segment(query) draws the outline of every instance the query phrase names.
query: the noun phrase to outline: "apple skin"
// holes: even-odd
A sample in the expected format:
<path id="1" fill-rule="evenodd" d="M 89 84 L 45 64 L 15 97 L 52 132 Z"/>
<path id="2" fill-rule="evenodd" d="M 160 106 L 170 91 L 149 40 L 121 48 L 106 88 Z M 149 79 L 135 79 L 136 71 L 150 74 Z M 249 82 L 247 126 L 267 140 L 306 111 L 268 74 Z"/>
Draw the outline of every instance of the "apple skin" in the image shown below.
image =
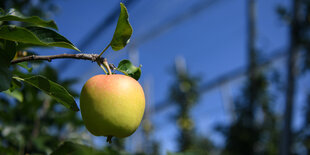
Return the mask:
<path id="1" fill-rule="evenodd" d="M 111 75 L 98 75 L 94 76 L 87 81 L 83 87 L 80 97 L 80 106 L 82 117 L 86 127 L 93 135 L 98 136 L 112 136 L 116 137 L 121 138 L 129 136 L 134 133 L 140 124 L 144 113 L 145 107 L 145 98 L 143 90 L 140 84 L 134 79 L 128 76 L 123 75 L 119 74 L 115 74 Z"/>

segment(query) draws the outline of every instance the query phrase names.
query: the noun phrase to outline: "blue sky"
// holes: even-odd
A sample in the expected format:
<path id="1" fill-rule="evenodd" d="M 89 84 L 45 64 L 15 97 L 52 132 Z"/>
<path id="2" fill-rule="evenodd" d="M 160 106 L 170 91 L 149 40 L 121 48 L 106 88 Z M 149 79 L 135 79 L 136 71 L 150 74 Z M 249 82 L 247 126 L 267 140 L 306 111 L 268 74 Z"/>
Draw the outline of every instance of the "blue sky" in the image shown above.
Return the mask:
<path id="1" fill-rule="evenodd" d="M 169 86 L 173 80 L 173 76 L 172 67 L 176 56 L 183 56 L 186 60 L 189 69 L 189 73 L 193 75 L 199 75 L 204 83 L 232 70 L 246 65 L 246 5 L 244 0 L 219 0 L 211 6 L 205 9 L 196 15 L 167 30 L 163 33 L 140 45 L 134 49 L 138 51 L 139 59 L 138 64 L 142 64 L 142 76 L 139 82 L 143 85 L 149 84 L 150 88 L 150 101 L 146 102 L 150 105 L 151 114 L 153 105 L 166 99 L 169 93 Z M 79 47 L 79 43 L 97 26 L 99 22 L 109 14 L 114 8 L 118 6 L 120 1 L 100 0 L 87 1 L 79 0 L 56 1 L 61 10 L 51 18 L 57 22 L 59 28 L 59 32 Z M 130 20 L 134 30 L 131 43 L 138 43 L 134 40 L 149 32 L 154 31 L 158 26 L 170 21 L 174 17 L 184 12 L 196 4 L 207 0 L 145 0 L 141 0 L 135 5 L 129 8 Z M 237 80 L 229 84 L 205 93 L 198 104 L 192 111 L 193 118 L 196 122 L 196 128 L 199 133 L 213 140 L 219 145 L 224 142 L 219 133 L 214 131 L 214 125 L 230 122 L 229 114 L 225 107 L 227 104 L 222 96 L 222 89 L 226 90 L 230 93 L 231 97 L 238 95 L 240 86 L 243 80 Z M 287 38 L 288 30 L 286 24 L 280 20 L 276 12 L 276 7 L 280 4 L 288 6 L 289 0 L 259 0 L 257 7 L 257 29 L 258 27 L 257 47 L 267 56 L 278 50 L 285 52 L 287 48 Z M 162 141 L 162 151 L 176 151 L 176 146 L 174 141 L 177 130 L 175 123 L 168 119 L 169 113 L 175 109 L 171 108 L 164 111 L 152 117 L 155 128 L 154 138 Z M 97 74 L 103 74 L 102 70 L 94 63 L 86 61 L 72 61 L 70 66 L 67 70 L 62 70 L 61 62 L 67 60 L 55 60 L 52 64 L 56 66 L 62 73 L 62 78 L 75 77 L 80 77 L 80 82 L 73 87 L 79 92 L 87 79 Z M 114 23 L 82 52 L 89 53 L 100 53 L 110 41 L 112 37 L 116 23 Z M 109 49 L 104 55 L 112 63 L 117 64 L 122 59 L 128 58 L 128 47 L 123 50 L 116 52 Z M 56 54 L 70 51 L 63 49 L 58 49 L 47 50 L 46 54 Z M 138 136 L 138 133 L 127 139 L 130 141 Z M 122 1 L 126 4 L 130 0 Z M 99 142 L 104 140 L 101 138 Z"/>

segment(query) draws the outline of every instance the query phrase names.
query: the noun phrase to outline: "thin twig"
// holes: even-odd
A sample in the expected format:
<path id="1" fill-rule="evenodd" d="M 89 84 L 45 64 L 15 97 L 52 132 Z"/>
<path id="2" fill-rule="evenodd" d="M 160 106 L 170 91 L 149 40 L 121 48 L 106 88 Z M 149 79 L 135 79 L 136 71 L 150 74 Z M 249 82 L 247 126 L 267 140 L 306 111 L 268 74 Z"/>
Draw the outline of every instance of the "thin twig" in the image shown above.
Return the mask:
<path id="1" fill-rule="evenodd" d="M 97 63 L 102 69 L 105 73 L 107 76 L 108 73 L 104 67 L 103 65 L 98 62 Z"/>
<path id="2" fill-rule="evenodd" d="M 107 59 L 103 59 L 103 63 L 102 63 L 105 68 L 107 69 L 109 74 L 107 75 L 112 75 L 112 73 L 108 62 Z"/>
<path id="3" fill-rule="evenodd" d="M 65 58 L 74 59 L 78 59 L 89 60 L 93 62 L 98 62 L 102 63 L 104 59 L 97 54 L 83 54 L 79 53 L 81 54 L 61 54 L 57 55 L 43 56 L 34 55 L 18 58 L 20 59 L 13 60 L 12 59 L 11 64 L 14 64 L 26 61 L 30 61 L 41 60 L 49 61 L 49 62 L 53 60 L 54 59 L 61 59 Z"/>
<path id="4" fill-rule="evenodd" d="M 99 54 L 99 58 L 111 45 L 111 43 L 109 43 L 105 49 Z"/>

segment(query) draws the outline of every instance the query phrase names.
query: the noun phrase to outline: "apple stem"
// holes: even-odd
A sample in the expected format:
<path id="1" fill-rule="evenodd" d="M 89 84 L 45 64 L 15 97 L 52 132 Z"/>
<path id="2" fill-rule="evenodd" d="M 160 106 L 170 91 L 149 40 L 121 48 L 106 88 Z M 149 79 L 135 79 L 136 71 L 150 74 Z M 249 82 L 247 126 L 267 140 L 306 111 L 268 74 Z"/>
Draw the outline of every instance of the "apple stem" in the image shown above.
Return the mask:
<path id="1" fill-rule="evenodd" d="M 112 137 L 114 136 L 107 136 L 107 141 L 110 145 L 112 142 Z"/>
<path id="2" fill-rule="evenodd" d="M 104 59 L 103 62 L 104 67 L 108 70 L 108 75 L 112 75 L 112 73 L 109 65 L 107 59 Z"/>
<path id="3" fill-rule="evenodd" d="M 109 74 L 108 73 L 104 67 L 98 62 L 97 63 L 102 69 L 105 73 L 105 74 Z"/>

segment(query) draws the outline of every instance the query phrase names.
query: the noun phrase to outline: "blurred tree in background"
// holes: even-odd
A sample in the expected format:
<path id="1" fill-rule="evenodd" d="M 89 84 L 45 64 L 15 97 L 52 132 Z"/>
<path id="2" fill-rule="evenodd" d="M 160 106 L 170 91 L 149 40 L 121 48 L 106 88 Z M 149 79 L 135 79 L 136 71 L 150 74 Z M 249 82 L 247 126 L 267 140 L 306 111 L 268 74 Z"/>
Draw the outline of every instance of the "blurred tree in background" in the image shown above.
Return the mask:
<path id="1" fill-rule="evenodd" d="M 0 8 L 7 10 L 11 8 L 15 8 L 16 9 L 22 13 L 27 16 L 38 16 L 43 18 L 47 18 L 57 11 L 58 9 L 57 5 L 54 4 L 53 1 L 49 0 L 36 0 L 38 1 L 30 0 L 2 0 L 0 3 Z"/>
<path id="2" fill-rule="evenodd" d="M 290 60 L 293 61 L 291 74 L 296 77 L 296 84 L 301 77 L 308 76 L 310 67 L 310 39 L 309 35 L 310 27 L 310 23 L 309 19 L 310 13 L 310 0 L 297 0 L 293 2 L 292 9 L 281 6 L 278 9 L 281 18 L 289 23 L 291 27 L 290 34 L 291 39 Z M 300 129 L 296 131 L 290 128 L 288 128 L 289 135 L 287 144 L 283 144 L 283 148 L 288 147 L 288 151 L 296 154 L 303 153 L 310 154 L 309 128 L 310 124 L 309 118 L 310 112 L 309 92 L 307 91 L 304 95 L 306 96 L 304 106 L 304 122 Z M 295 89 L 292 93 L 297 93 Z M 288 110 L 287 114 L 291 117 L 289 112 Z M 289 124 L 292 120 L 287 120 Z M 284 137 L 288 133 L 284 133 Z M 305 88 L 309 90 L 309 87 Z M 290 145 L 289 148 L 287 145 Z M 290 109 L 291 111 L 294 109 Z"/>
<path id="3" fill-rule="evenodd" d="M 275 112 L 274 103 L 275 100 L 271 98 L 273 94 L 267 90 L 276 85 L 275 81 L 265 76 L 267 72 L 263 72 L 257 68 L 259 55 L 255 46 L 255 35 L 256 31 L 255 24 L 255 0 L 248 0 L 248 50 L 249 54 L 248 58 L 249 66 L 247 81 L 242 93 L 235 102 L 235 112 L 237 117 L 229 127 L 219 127 L 224 134 L 227 140 L 225 145 L 224 154 L 300 154 L 309 153 L 309 106 L 308 99 L 305 99 L 305 109 L 304 125 L 296 132 L 293 128 L 293 121 L 297 83 L 301 74 L 307 74 L 309 66 L 309 1 L 297 0 L 292 1 L 292 8 L 285 8 L 281 6 L 277 9 L 282 20 L 288 23 L 289 29 L 289 40 L 290 44 L 287 53 L 287 62 L 286 67 L 287 73 L 279 73 L 286 76 L 286 82 L 281 84 L 285 86 L 285 94 L 282 89 L 278 92 L 283 92 L 286 99 L 284 117 L 280 119 L 281 114 Z"/>
<path id="4" fill-rule="evenodd" d="M 188 152 L 194 154 L 208 154 L 212 151 L 214 147 L 211 141 L 204 137 L 200 136 L 196 134 L 194 128 L 195 128 L 195 124 L 190 115 L 190 112 L 192 108 L 199 100 L 201 94 L 199 91 L 199 76 L 194 77 L 190 75 L 190 74 L 186 68 L 186 63 L 184 57 L 177 57 L 175 64 L 175 78 L 174 82 L 171 86 L 170 91 L 170 98 L 171 102 L 176 104 L 178 110 L 174 117 L 177 124 L 179 128 L 179 135 L 177 140 L 178 146 L 180 152 Z"/>
<path id="5" fill-rule="evenodd" d="M 13 154 L 38 153 L 44 154 L 49 153 L 57 147 L 62 142 L 69 140 L 77 142 L 90 141 L 90 137 L 85 130 L 80 130 L 84 126 L 82 121 L 75 112 L 67 110 L 65 107 L 59 104 L 48 96 L 37 89 L 26 84 L 21 86 L 17 81 L 13 82 L 18 88 L 11 92 L 9 89 L 6 93 L 14 97 L 0 95 L 0 136 L 1 138 L 0 153 L 9 152 Z M 79 95 L 69 87 L 76 82 L 76 79 L 67 79 L 62 81 L 58 79 L 57 71 L 47 65 L 38 71 L 38 73 L 58 82 L 69 90 L 76 97 Z M 16 72 L 23 75 L 23 73 L 16 68 Z"/>
<path id="6" fill-rule="evenodd" d="M 256 0 L 247 0 L 247 13 L 248 33 L 247 44 L 248 58 L 247 56 L 248 66 L 247 77 L 245 85 L 242 90 L 242 93 L 235 99 L 235 119 L 229 126 L 219 126 L 219 130 L 223 133 L 226 139 L 226 143 L 222 154 L 278 154 L 278 135 L 277 122 L 273 107 L 272 101 L 270 98 L 270 93 L 268 90 L 269 82 L 263 70 L 258 67 L 260 58 L 260 54 L 256 47 L 256 37 L 257 33 L 256 22 Z"/>

